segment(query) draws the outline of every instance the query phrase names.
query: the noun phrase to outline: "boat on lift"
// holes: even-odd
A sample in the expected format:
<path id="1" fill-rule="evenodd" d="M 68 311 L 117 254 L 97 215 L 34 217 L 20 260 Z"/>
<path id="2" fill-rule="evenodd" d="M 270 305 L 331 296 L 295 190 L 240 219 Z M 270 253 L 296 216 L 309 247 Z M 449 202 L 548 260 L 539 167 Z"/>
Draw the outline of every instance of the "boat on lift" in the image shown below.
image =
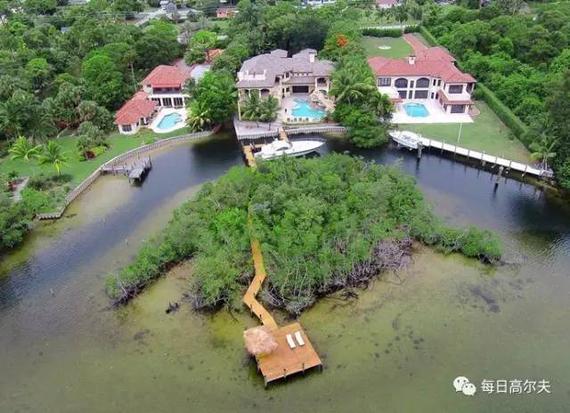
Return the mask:
<path id="1" fill-rule="evenodd" d="M 421 142 L 421 135 L 415 133 L 410 131 L 406 131 L 395 130 L 388 133 L 394 141 L 400 145 L 407 148 L 411 150 L 415 150 Z"/>
<path id="2" fill-rule="evenodd" d="M 291 141 L 277 139 L 269 144 L 263 145 L 260 151 L 254 153 L 254 157 L 265 160 L 269 160 L 285 156 L 297 157 L 309 154 L 317 151 L 320 147 L 324 145 L 325 141 L 320 139 L 302 140 L 295 140 Z"/>

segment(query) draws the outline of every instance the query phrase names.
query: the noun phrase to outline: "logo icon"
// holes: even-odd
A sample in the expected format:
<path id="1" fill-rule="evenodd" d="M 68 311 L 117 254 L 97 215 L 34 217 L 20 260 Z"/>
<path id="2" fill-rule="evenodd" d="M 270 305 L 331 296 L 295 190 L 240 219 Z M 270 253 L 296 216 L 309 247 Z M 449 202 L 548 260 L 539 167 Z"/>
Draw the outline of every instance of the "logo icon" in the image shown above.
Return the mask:
<path id="1" fill-rule="evenodd" d="M 453 384 L 454 387 L 456 392 L 461 392 L 465 395 L 468 396 L 472 396 L 476 393 L 477 389 L 475 385 L 474 384 L 470 382 L 468 378 L 463 376 L 459 376 L 454 379 Z"/>

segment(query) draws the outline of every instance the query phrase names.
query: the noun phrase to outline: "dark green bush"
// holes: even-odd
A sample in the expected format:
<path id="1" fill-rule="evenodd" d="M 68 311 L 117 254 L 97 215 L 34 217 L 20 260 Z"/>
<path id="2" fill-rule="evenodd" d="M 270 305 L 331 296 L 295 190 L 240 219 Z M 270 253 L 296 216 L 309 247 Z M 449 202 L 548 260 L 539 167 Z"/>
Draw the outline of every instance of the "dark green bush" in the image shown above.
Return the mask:
<path id="1" fill-rule="evenodd" d="M 381 243 L 412 238 L 446 252 L 459 252 L 491 263 L 500 258 L 500 246 L 497 238 L 486 230 L 446 228 L 432 213 L 412 178 L 393 168 L 364 162 L 346 155 L 331 155 L 320 159 L 283 159 L 259 164 L 257 172 L 243 167 L 235 167 L 215 182 L 204 186 L 194 199 L 177 210 L 166 229 L 143 247 L 133 263 L 107 280 L 107 291 L 116 303 L 126 302 L 171 266 L 190 257 L 194 258 L 192 293 L 196 307 L 211 308 L 238 302 L 252 275 L 250 234 L 261 242 L 267 270 L 271 275 L 265 287 L 273 298 L 272 304 L 296 313 L 312 303 L 318 295 L 349 285 L 356 272 L 371 271 L 376 276 L 378 265 L 376 247 Z M 252 224 L 248 225 L 248 214 Z"/>

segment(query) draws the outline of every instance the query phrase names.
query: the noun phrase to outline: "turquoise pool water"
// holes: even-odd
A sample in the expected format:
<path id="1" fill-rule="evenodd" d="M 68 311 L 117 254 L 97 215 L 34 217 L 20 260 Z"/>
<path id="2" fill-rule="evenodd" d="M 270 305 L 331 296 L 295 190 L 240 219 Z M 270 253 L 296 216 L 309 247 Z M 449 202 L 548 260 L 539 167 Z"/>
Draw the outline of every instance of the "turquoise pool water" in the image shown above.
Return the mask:
<path id="1" fill-rule="evenodd" d="M 425 117 L 429 115 L 429 111 L 427 109 L 424 104 L 418 103 L 407 103 L 403 105 L 406 112 L 408 116 L 415 117 Z"/>
<path id="2" fill-rule="evenodd" d="M 326 113 L 324 109 L 320 108 L 316 108 L 312 106 L 307 100 L 301 99 L 295 99 L 296 104 L 292 111 L 293 116 L 303 118 L 320 119 L 324 118 Z"/>
<path id="3" fill-rule="evenodd" d="M 165 115 L 160 121 L 157 126 L 158 129 L 163 130 L 167 130 L 182 122 L 182 116 L 178 113 L 172 113 Z"/>

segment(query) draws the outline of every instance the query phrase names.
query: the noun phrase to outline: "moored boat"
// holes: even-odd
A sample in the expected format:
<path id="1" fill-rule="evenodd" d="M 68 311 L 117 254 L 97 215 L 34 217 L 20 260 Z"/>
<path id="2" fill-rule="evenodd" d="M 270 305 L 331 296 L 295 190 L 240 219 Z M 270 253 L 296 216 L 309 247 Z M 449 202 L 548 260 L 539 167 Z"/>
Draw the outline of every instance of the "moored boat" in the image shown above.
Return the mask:
<path id="1" fill-rule="evenodd" d="M 254 157 L 266 160 L 274 159 L 283 156 L 291 156 L 296 157 L 306 155 L 314 152 L 319 148 L 324 145 L 325 141 L 312 139 L 310 140 L 294 140 L 292 141 L 278 140 L 277 139 L 269 144 L 263 146 L 259 152 L 254 153 Z"/>
<path id="2" fill-rule="evenodd" d="M 396 130 L 388 133 L 394 141 L 399 144 L 409 149 L 417 149 L 418 145 L 421 141 L 421 136 L 415 133 L 408 131 L 403 131 Z"/>

